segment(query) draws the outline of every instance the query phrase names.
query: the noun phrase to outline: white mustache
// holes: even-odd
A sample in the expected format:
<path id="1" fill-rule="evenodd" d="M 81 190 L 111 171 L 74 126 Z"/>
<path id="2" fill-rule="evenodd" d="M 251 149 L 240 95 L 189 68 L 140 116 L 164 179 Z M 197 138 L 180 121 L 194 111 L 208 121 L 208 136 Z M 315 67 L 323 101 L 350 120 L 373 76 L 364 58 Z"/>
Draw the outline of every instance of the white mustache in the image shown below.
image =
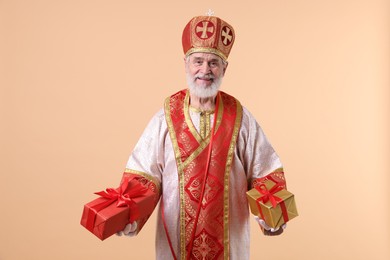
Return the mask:
<path id="1" fill-rule="evenodd" d="M 199 73 L 195 75 L 195 78 L 198 79 L 207 79 L 205 80 L 214 79 L 215 77 L 215 76 L 211 74 L 205 74 Z"/>

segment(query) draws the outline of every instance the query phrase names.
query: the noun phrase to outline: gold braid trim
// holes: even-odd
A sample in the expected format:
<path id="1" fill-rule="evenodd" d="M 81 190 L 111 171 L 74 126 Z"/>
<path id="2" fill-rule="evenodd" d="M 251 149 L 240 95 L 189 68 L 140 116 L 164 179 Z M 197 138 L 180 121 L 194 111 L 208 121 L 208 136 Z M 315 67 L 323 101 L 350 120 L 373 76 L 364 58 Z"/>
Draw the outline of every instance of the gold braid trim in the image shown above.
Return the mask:
<path id="1" fill-rule="evenodd" d="M 267 180 L 267 177 L 273 175 L 271 176 L 275 176 L 275 177 L 285 181 L 284 172 L 283 168 L 279 168 L 275 170 L 264 176 L 259 178 L 253 179 L 251 184 L 251 188 L 253 188 L 261 184 L 266 180 Z"/>
<path id="2" fill-rule="evenodd" d="M 229 208 L 230 180 L 230 176 L 233 159 L 235 149 L 239 132 L 241 125 L 243 111 L 240 103 L 236 98 L 236 120 L 235 118 L 234 128 L 230 144 L 226 163 L 225 167 L 224 186 L 224 214 L 223 218 L 224 224 L 224 259 L 229 259 L 230 255 L 230 240 L 229 213 L 230 209 Z"/>
<path id="3" fill-rule="evenodd" d="M 146 181 L 145 183 L 141 181 L 141 183 L 145 184 L 146 185 L 153 191 L 160 194 L 161 192 L 161 186 L 159 181 L 154 177 L 149 174 L 139 171 L 127 168 L 125 168 L 124 173 L 125 174 L 133 174 L 138 175 L 143 177 Z M 149 186 L 148 184 L 147 182 L 149 182 Z"/>
<path id="4" fill-rule="evenodd" d="M 206 53 L 210 53 L 215 54 L 219 56 L 225 61 L 227 61 L 227 56 L 225 55 L 220 51 L 214 48 L 208 47 L 194 47 L 187 51 L 185 55 L 186 57 L 194 53 L 199 52 Z"/>

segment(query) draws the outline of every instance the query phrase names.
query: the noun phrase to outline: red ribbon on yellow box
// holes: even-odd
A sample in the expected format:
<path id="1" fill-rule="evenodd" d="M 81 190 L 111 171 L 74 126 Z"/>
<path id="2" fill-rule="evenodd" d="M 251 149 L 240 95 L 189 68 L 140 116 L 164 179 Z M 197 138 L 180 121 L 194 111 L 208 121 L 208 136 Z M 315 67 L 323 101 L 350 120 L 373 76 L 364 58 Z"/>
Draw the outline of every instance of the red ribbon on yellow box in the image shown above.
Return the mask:
<path id="1" fill-rule="evenodd" d="M 96 216 L 99 211 L 105 208 L 111 204 L 117 201 L 117 207 L 129 207 L 131 211 L 129 218 L 129 224 L 136 220 L 139 216 L 139 210 L 136 204 L 133 199 L 141 196 L 146 193 L 148 189 L 140 183 L 135 184 L 130 191 L 126 191 L 129 183 L 135 177 L 125 177 L 121 185 L 118 189 L 108 188 L 104 191 L 93 193 L 99 195 L 107 200 L 90 208 L 88 220 L 86 226 L 87 229 L 91 231 L 93 230 Z"/>
<path id="2" fill-rule="evenodd" d="M 263 196 L 260 197 L 256 200 L 264 203 L 264 204 L 270 201 L 273 207 L 276 207 L 278 203 L 280 204 L 282 212 L 283 220 L 284 218 L 285 223 L 289 220 L 287 210 L 284 201 L 280 198 L 274 195 L 276 193 L 284 189 L 285 182 L 272 180 L 276 182 L 276 183 L 271 189 L 267 189 L 266 185 L 262 184 L 256 187 L 256 191 L 257 189 Z M 259 204 L 257 204 L 262 219 L 265 219 L 261 208 Z"/>
<path id="3" fill-rule="evenodd" d="M 284 179 L 272 174 L 270 174 L 258 181 L 251 190 L 247 191 L 247 197 L 251 212 L 265 221 L 268 226 L 276 228 L 296 217 L 298 214 L 295 202 L 294 195 L 286 189 L 286 183 Z"/>

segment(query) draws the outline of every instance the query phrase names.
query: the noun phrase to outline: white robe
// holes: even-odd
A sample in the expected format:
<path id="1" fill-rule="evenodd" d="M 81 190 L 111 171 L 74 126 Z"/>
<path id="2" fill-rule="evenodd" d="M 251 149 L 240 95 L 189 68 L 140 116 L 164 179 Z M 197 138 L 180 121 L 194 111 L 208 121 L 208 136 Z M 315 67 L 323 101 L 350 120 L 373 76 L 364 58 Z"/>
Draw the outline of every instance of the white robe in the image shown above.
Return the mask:
<path id="1" fill-rule="evenodd" d="M 265 136 L 261 128 L 248 110 L 243 107 L 243 114 L 242 121 L 233 158 L 230 179 L 230 200 L 229 211 L 230 219 L 229 223 L 230 233 L 230 259 L 244 260 L 249 258 L 250 233 L 249 222 L 249 212 L 246 193 L 253 179 L 263 177 L 277 169 L 282 167 L 279 158 Z M 154 177 L 161 186 L 165 218 L 169 234 L 176 256 L 180 260 L 180 226 L 179 214 L 180 208 L 179 201 L 179 182 L 174 151 L 165 118 L 164 109 L 161 109 L 151 120 L 134 149 L 128 161 L 126 168 L 142 172 Z M 156 258 L 162 260 L 173 259 L 167 240 L 161 217 L 161 210 L 159 208 L 156 239 Z M 191 120 L 199 133 L 200 113 L 190 109 Z M 210 119 L 212 124 L 214 117 L 213 113 Z"/>

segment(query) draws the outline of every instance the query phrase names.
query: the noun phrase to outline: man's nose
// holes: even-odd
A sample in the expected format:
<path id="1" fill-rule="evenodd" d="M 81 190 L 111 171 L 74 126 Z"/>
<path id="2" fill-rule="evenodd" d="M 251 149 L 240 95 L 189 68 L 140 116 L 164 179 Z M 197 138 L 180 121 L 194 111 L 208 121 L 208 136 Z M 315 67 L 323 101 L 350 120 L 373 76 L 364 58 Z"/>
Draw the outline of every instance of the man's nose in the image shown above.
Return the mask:
<path id="1" fill-rule="evenodd" d="M 203 62 L 202 66 L 201 67 L 201 72 L 205 74 L 207 74 L 211 72 L 211 68 L 208 62 Z"/>

